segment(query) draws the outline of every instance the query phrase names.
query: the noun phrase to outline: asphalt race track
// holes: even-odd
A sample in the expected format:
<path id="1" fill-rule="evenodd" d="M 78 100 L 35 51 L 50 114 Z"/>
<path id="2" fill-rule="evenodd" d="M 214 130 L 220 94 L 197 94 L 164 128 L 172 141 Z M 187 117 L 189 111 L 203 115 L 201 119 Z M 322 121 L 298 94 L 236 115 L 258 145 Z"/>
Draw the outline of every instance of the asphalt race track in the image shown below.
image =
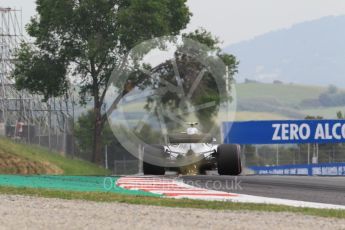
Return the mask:
<path id="1" fill-rule="evenodd" d="M 206 175 L 204 176 L 183 176 L 182 179 L 185 183 L 198 187 L 216 190 L 249 195 L 295 200 L 341 205 L 345 205 L 345 178 L 339 177 L 316 177 L 294 176 L 256 176 L 252 175 L 235 177 L 231 176 Z"/>

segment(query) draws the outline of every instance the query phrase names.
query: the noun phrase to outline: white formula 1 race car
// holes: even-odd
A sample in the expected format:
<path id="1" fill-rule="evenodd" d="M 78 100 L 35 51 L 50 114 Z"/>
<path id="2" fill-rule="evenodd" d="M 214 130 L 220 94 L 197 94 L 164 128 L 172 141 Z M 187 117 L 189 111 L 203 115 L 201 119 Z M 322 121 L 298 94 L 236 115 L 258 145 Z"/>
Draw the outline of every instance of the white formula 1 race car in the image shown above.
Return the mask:
<path id="1" fill-rule="evenodd" d="M 194 168 L 197 174 L 203 174 L 208 170 L 213 170 L 217 169 L 220 175 L 239 175 L 242 170 L 240 155 L 240 146 L 233 144 L 221 144 L 219 145 L 215 143 L 215 138 L 202 134 L 198 134 L 197 128 L 194 128 L 195 123 L 193 123 L 190 128 L 188 128 L 186 133 L 182 133 L 169 136 L 168 144 L 164 145 L 152 145 L 144 147 L 144 154 L 143 171 L 145 175 L 164 175 L 166 170 L 175 171 L 179 173 L 186 173 L 182 170 L 185 168 Z M 148 163 L 152 157 L 160 158 L 162 159 L 161 164 L 153 165 L 155 164 Z M 187 162 L 183 167 L 175 167 L 172 165 L 180 165 L 179 162 Z M 167 164 L 163 164 L 166 162 L 170 162 Z"/>

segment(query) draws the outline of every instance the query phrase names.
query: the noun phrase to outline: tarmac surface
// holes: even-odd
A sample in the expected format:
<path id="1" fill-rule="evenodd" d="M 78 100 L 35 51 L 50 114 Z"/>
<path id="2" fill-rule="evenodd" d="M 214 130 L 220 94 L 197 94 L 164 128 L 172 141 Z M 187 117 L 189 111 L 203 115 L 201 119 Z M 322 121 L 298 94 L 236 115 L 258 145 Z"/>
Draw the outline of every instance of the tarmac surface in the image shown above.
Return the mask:
<path id="1" fill-rule="evenodd" d="M 324 203 L 328 204 L 345 205 L 345 177 L 317 177 L 295 176 L 256 176 L 252 175 L 235 177 L 231 176 L 206 175 L 204 176 L 182 176 L 181 178 L 185 183 L 197 187 L 242 194 L 267 197 L 303 201 Z"/>

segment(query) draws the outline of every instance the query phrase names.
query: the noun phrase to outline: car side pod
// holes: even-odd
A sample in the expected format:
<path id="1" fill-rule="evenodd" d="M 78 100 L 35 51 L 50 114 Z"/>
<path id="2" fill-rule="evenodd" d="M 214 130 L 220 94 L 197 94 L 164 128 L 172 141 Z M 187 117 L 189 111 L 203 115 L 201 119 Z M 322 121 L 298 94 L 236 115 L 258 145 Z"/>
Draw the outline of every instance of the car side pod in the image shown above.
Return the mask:
<path id="1" fill-rule="evenodd" d="M 217 151 L 217 163 L 218 171 L 219 175 L 229 175 L 236 176 L 242 173 L 242 168 L 240 154 L 240 146 L 235 144 L 223 144 L 218 146 Z"/>

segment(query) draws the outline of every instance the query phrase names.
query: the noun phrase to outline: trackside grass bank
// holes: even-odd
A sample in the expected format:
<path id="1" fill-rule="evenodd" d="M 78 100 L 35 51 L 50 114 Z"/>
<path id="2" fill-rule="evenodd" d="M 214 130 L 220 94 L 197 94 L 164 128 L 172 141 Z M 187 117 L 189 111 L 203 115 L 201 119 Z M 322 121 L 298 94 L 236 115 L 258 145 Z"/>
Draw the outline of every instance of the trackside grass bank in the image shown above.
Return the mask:
<path id="1" fill-rule="evenodd" d="M 206 201 L 182 199 L 181 200 L 137 195 L 125 195 L 117 193 L 105 192 L 75 192 L 56 190 L 41 189 L 8 187 L 0 186 L 0 194 L 24 195 L 49 198 L 56 198 L 72 200 L 80 200 L 102 202 L 115 202 L 132 204 L 143 205 L 163 206 L 168 207 L 192 208 L 203 209 L 238 211 L 248 210 L 246 211 L 284 212 L 290 212 L 304 215 L 308 215 L 324 217 L 328 217 L 345 219 L 345 211 L 341 210 L 311 209 L 313 208 L 300 208 L 285 206 L 259 204 L 237 203 L 213 201 Z"/>
<path id="2" fill-rule="evenodd" d="M 65 175 L 109 175 L 110 171 L 86 161 L 76 159 L 72 159 L 59 155 L 59 153 L 50 151 L 44 148 L 36 146 L 17 143 L 4 138 L 0 138 L 0 174 L 13 174 L 30 175 L 34 174 Z"/>
<path id="3" fill-rule="evenodd" d="M 127 190 L 120 187 L 116 186 L 117 177 L 107 177 L 85 176 L 29 176 L 7 175 L 0 175 L 0 186 L 20 188 L 43 189 L 60 190 L 64 191 L 87 192 L 102 192 L 124 194 L 130 195 L 153 196 L 159 197 L 159 195 L 153 194 L 148 192 L 131 190 Z"/>

